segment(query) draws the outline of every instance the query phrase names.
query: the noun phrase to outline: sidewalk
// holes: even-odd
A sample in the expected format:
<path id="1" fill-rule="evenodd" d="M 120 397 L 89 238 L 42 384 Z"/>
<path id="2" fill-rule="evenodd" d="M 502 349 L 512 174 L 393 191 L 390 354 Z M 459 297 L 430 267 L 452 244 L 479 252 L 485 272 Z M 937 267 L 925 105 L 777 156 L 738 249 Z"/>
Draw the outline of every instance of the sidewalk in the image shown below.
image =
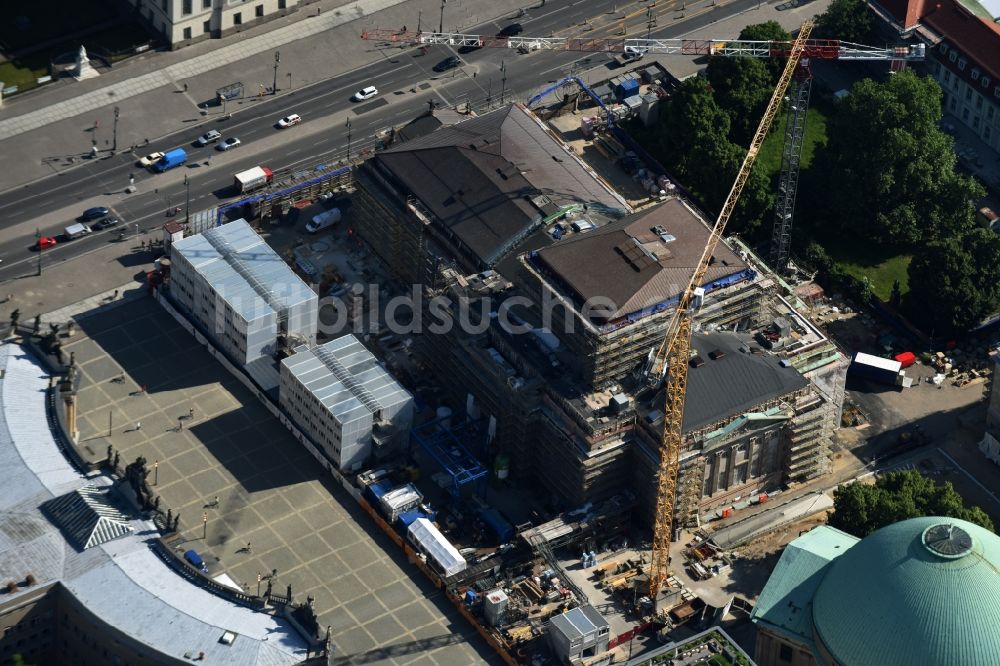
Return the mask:
<path id="1" fill-rule="evenodd" d="M 361 31 L 380 26 L 415 26 L 422 15 L 425 27 L 438 23 L 440 0 L 323 0 L 302 10 L 221 40 L 210 40 L 173 52 L 159 52 L 133 58 L 96 79 L 61 84 L 5 102 L 0 109 L 0 138 L 5 156 L 20 168 L 5 171 L 0 178 L 0 192 L 79 165 L 95 141 L 101 152 L 111 150 L 115 107 L 120 108 L 117 136 L 119 152 L 204 121 L 199 104 L 214 101 L 216 89 L 235 82 L 243 82 L 248 98 L 262 85 L 269 89 L 274 79 L 274 52 L 281 52 L 277 80 L 280 95 L 364 66 L 395 53 L 376 50 L 373 44 L 360 40 Z M 530 0 L 453 0 L 446 5 L 445 29 L 452 30 L 515 15 L 519 8 L 536 4 Z M 248 99 L 231 102 L 227 110 L 235 114 L 252 102 Z M 208 118 L 221 114 L 221 107 L 209 106 Z"/>

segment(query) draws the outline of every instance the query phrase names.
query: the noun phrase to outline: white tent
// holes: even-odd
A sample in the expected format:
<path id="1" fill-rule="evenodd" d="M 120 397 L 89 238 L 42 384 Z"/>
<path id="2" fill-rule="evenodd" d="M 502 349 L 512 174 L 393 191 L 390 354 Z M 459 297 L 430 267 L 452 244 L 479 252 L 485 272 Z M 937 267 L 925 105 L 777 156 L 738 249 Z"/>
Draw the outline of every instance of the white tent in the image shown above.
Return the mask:
<path id="1" fill-rule="evenodd" d="M 430 520 L 423 518 L 418 518 L 408 527 L 408 535 L 411 541 L 436 562 L 446 577 L 463 571 L 467 567 L 467 563 L 460 553 L 447 539 Z"/>

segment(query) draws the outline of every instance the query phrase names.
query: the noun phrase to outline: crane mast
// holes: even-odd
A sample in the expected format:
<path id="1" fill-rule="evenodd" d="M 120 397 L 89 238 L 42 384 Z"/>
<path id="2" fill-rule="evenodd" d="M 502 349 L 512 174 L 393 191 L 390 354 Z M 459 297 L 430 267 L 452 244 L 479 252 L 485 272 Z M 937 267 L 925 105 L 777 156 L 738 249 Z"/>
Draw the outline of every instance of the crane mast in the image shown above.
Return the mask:
<path id="1" fill-rule="evenodd" d="M 758 127 L 732 187 L 722 207 L 703 252 L 670 320 L 662 343 L 657 354 L 666 370 L 664 428 L 661 443 L 661 457 L 658 472 L 656 508 L 649 578 L 650 597 L 654 602 L 669 573 L 669 552 L 673 528 L 673 516 L 681 446 L 683 438 L 683 420 L 693 324 L 695 293 L 704 280 L 712 257 L 749 177 L 754 163 L 806 47 L 814 22 L 806 21 L 802 25 L 797 39 L 792 43 L 787 62 Z"/>

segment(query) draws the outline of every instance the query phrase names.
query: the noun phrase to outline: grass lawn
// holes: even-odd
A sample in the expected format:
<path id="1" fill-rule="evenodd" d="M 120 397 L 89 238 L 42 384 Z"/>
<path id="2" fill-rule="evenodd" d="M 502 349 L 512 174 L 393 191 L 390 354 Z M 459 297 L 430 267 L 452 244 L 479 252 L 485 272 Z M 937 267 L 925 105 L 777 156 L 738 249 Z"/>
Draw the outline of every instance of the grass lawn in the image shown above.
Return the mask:
<path id="1" fill-rule="evenodd" d="M 783 109 L 776 121 L 772 126 L 758 156 L 755 168 L 764 170 L 769 179 L 773 177 L 780 171 L 786 121 L 786 115 Z M 827 112 L 814 102 L 807 111 L 805 134 L 802 150 L 800 169 L 807 169 L 812 161 L 817 145 L 826 144 L 826 132 Z"/>
<path id="2" fill-rule="evenodd" d="M 16 85 L 22 91 L 36 86 L 36 78 L 48 75 L 48 68 L 45 62 L 39 63 L 41 66 L 33 67 L 25 63 L 15 63 L 7 61 L 0 64 L 0 82 L 3 82 L 4 87 L 12 86 Z"/>
<path id="3" fill-rule="evenodd" d="M 899 281 L 901 295 L 908 293 L 908 267 L 912 258 L 911 254 L 897 254 L 895 250 L 888 251 L 871 242 L 855 243 L 842 239 L 827 238 L 820 241 L 830 256 L 844 271 L 858 279 L 868 278 L 871 282 L 872 293 L 883 301 L 889 301 L 895 279 Z"/>

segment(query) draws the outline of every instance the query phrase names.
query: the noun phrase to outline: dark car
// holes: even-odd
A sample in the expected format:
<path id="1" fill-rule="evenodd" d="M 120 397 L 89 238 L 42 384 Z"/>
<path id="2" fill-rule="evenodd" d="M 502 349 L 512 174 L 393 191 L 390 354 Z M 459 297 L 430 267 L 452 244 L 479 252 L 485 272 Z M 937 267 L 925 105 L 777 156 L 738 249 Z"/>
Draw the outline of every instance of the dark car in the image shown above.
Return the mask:
<path id="1" fill-rule="evenodd" d="M 500 38 L 510 37 L 518 35 L 523 32 L 523 26 L 518 23 L 514 23 L 505 27 L 498 32 L 496 36 Z"/>
<path id="2" fill-rule="evenodd" d="M 92 229 L 97 230 L 101 230 L 113 227 L 120 224 L 120 220 L 116 218 L 112 217 L 107 217 L 92 225 Z"/>
<path id="3" fill-rule="evenodd" d="M 110 214 L 110 210 L 106 207 L 93 207 L 85 210 L 79 219 L 85 221 L 93 220 L 107 216 Z"/>
<path id="4" fill-rule="evenodd" d="M 433 67 L 434 72 L 443 72 L 455 68 L 462 64 L 461 59 L 456 56 L 450 56 Z"/>

